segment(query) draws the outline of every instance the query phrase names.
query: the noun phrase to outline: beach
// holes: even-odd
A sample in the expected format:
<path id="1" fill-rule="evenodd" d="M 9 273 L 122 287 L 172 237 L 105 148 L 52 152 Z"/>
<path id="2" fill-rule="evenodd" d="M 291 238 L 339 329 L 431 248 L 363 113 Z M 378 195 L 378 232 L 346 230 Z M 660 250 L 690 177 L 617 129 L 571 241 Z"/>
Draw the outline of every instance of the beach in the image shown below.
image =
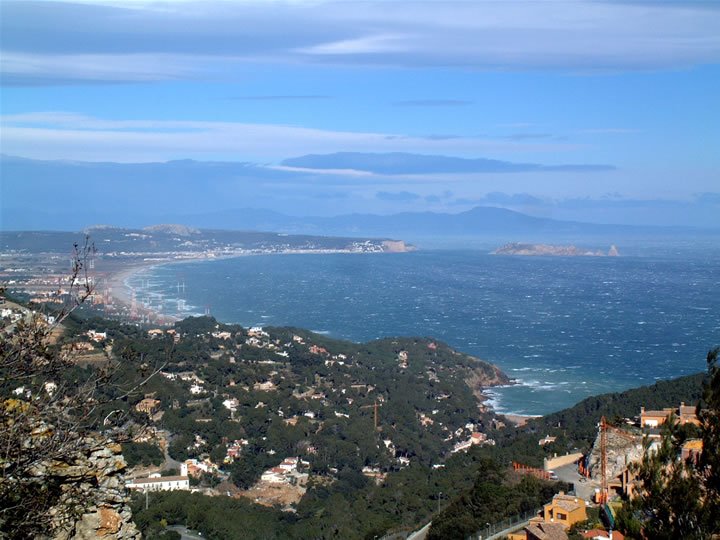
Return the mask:
<path id="1" fill-rule="evenodd" d="M 149 307 L 136 299 L 138 291 L 130 286 L 129 282 L 135 276 L 160 264 L 170 264 L 171 260 L 166 263 L 155 261 L 147 261 L 113 265 L 116 267 L 105 270 L 106 291 L 99 291 L 108 293 L 115 307 L 116 314 L 124 319 L 132 320 L 137 319 L 162 325 L 171 325 L 181 318 Z"/>

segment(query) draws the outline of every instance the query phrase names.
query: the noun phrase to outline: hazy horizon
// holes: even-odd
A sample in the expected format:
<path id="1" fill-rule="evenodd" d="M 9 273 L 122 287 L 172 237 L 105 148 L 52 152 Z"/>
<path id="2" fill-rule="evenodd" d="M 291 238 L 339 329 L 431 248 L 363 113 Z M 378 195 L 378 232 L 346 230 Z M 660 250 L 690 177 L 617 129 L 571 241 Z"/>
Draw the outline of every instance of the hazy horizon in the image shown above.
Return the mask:
<path id="1" fill-rule="evenodd" d="M 248 208 L 304 217 L 411 212 L 458 213 L 479 206 L 503 207 L 537 217 L 611 224 L 713 227 L 720 204 L 720 120 L 716 96 L 720 94 L 720 9 L 710 3 L 582 1 L 572 2 L 324 2 L 60 1 L 2 1 L 0 161 L 0 227 L 11 228 L 30 206 L 38 224 L 85 212 L 88 224 L 105 215 L 111 224 L 136 213 L 146 219 Z"/>

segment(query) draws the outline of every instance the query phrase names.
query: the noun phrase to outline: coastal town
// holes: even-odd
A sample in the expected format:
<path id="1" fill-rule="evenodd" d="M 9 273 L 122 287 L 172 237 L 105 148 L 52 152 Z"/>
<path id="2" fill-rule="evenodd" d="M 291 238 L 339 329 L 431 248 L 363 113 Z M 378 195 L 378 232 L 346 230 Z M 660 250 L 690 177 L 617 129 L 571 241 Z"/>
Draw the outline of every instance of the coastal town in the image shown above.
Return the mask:
<path id="1" fill-rule="evenodd" d="M 377 351 L 382 356 L 302 330 L 255 327 L 247 328 L 222 324 L 209 317 L 197 317 L 168 326 L 142 326 L 133 331 L 132 342 L 146 352 L 145 362 L 169 344 L 176 348 L 180 358 L 157 369 L 155 378 L 132 400 L 125 421 L 138 428 L 127 446 L 129 463 L 127 487 L 148 497 L 160 492 L 189 492 L 211 497 L 239 498 L 294 514 L 310 486 L 335 482 L 349 462 L 370 483 L 382 487 L 391 475 L 420 464 L 440 473 L 453 456 L 496 445 L 495 436 L 508 428 L 509 420 L 487 408 L 467 385 L 462 393 L 458 384 L 466 385 L 470 373 L 482 373 L 485 387 L 509 382 L 497 369 L 429 340 L 387 340 Z M 623 500 L 632 498 L 637 485 L 636 470 L 645 452 L 654 452 L 662 442 L 662 429 L 669 424 L 694 428 L 700 424 L 696 408 L 682 403 L 674 407 L 642 408 L 616 426 L 600 419 L 596 439 L 589 452 L 545 453 L 542 468 L 513 461 L 513 475 L 566 484 L 572 493 L 558 492 L 539 512 L 516 524 L 507 536 L 514 540 L 565 539 L 577 524 L 587 523 L 590 513 L 608 525 L 609 530 L 594 528 L 583 532 L 583 538 L 624 538 L 612 530 Z M 79 365 L 111 362 L 113 358 L 129 360 L 122 351 L 129 343 L 122 326 L 90 327 L 90 321 L 83 321 L 69 343 L 56 331 L 55 338 Z M 31 302 L 29 308 L 3 298 L 0 322 L 5 331 L 24 320 L 50 326 L 56 323 L 46 303 Z M 337 454 L 335 460 L 321 459 L 336 443 L 324 436 L 339 429 L 349 434 L 358 427 L 357 435 L 350 435 L 356 452 L 368 452 L 363 459 Z M 701 438 L 687 439 L 676 459 L 696 461 L 704 450 Z M 476 411 L 463 419 L 455 414 L 463 395 L 470 399 Z M 399 409 L 399 393 L 425 396 L 408 410 Z M 546 434 L 535 438 L 538 448 L 553 450 L 559 436 Z M 29 389 L 19 385 L 12 393 L 19 398 L 32 399 Z M 408 438 L 410 432 L 435 440 L 426 446 Z M 411 412 L 414 425 L 399 425 L 398 419 Z M 193 359 L 182 352 L 187 345 L 200 352 Z M 60 381 L 48 381 L 44 391 L 52 393 Z M 253 472 L 240 474 L 237 465 L 247 468 L 251 459 Z M 419 392 L 407 387 L 412 379 L 425 390 Z M 272 428 L 253 428 L 260 419 Z M 151 457 L 133 459 L 137 451 Z"/>
<path id="2" fill-rule="evenodd" d="M 81 282 L 90 286 L 92 292 L 82 308 L 105 318 L 151 324 L 169 325 L 193 313 L 182 297 L 168 303 L 161 295 L 150 295 L 140 287 L 133 287 L 130 283 L 134 275 L 160 265 L 224 259 L 256 255 L 395 253 L 411 251 L 414 247 L 400 240 L 320 237 L 268 233 L 227 231 L 204 231 L 180 225 L 158 225 L 139 230 L 105 227 L 91 227 L 81 233 L 41 232 L 19 233 L 0 231 L 0 281 L 11 292 L 22 295 L 34 304 L 61 304 L 70 287 Z M 83 263 L 83 271 L 75 283 L 68 283 L 67 278 L 77 260 Z M 177 285 L 178 293 L 185 293 L 185 284 L 181 276 Z M 204 305 L 200 313 L 208 310 Z"/>

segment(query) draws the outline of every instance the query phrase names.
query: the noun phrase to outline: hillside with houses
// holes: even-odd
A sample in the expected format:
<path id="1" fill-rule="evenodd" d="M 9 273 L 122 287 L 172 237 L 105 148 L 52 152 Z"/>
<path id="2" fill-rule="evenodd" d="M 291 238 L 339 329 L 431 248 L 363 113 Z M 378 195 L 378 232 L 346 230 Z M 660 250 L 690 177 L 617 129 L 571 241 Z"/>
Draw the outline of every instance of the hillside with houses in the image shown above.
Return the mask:
<path id="1" fill-rule="evenodd" d="M 164 327 L 142 326 L 71 314 L 58 326 L 53 314 L 4 299 L 0 316 L 5 338 L 26 327 L 48 337 L 47 354 L 71 359 L 56 379 L 5 386 L 12 408 L 51 399 L 65 390 L 103 381 L 84 402 L 95 435 L 122 442 L 106 452 L 124 455 L 125 486 L 132 494 L 133 519 L 146 538 L 166 538 L 168 523 L 193 527 L 209 537 L 292 538 L 324 537 L 365 538 L 395 532 L 403 537 L 423 525 L 430 538 L 464 538 L 472 534 L 488 535 L 506 523 L 513 539 L 542 537 L 577 538 L 580 530 L 591 530 L 600 538 L 607 527 L 631 527 L 636 494 L 643 493 L 643 464 L 648 451 L 663 453 L 679 463 L 698 463 L 707 456 L 704 441 L 708 410 L 688 405 L 701 400 L 704 373 L 625 392 L 588 398 L 571 408 L 515 426 L 486 405 L 483 389 L 513 382 L 496 367 L 430 338 L 388 338 L 361 344 L 338 340 L 297 328 L 255 327 L 222 324 L 211 317 L 192 317 Z M 128 510 L 122 510 L 124 523 L 133 531 Z"/>

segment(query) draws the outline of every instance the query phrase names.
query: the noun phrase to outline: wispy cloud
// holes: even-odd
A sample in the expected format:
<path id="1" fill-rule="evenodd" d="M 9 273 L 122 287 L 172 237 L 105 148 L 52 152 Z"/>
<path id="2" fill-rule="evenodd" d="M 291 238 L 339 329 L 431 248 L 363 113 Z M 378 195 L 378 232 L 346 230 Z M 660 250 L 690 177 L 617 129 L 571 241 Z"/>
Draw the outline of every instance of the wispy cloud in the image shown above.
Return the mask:
<path id="1" fill-rule="evenodd" d="M 271 63 L 276 66 L 310 63 L 350 66 L 441 67 L 498 70 L 556 69 L 566 71 L 589 71 L 651 69 L 708 64 L 720 62 L 720 12 L 695 2 L 671 5 L 661 2 L 527 2 L 516 0 L 478 2 L 398 1 L 384 3 L 381 9 L 371 2 L 220 2 L 121 2 L 81 3 L 22 0 L 3 2 L 3 16 L 0 21 L 3 84 L 52 84 L 71 81 L 148 81 L 207 76 L 231 78 L 234 66 L 246 63 Z"/>
<path id="2" fill-rule="evenodd" d="M 545 165 L 534 163 L 523 163 L 481 158 L 464 158 L 441 155 L 431 155 L 397 152 L 389 153 L 385 152 L 379 153 L 342 152 L 329 154 L 313 154 L 285 159 L 282 165 L 311 170 L 339 170 L 344 169 L 369 172 L 381 175 L 405 175 L 499 173 L 556 172 L 594 172 L 615 170 L 615 166 L 602 164 L 575 164 Z"/>
<path id="3" fill-rule="evenodd" d="M 476 137 L 456 138 L 430 138 L 388 133 L 331 130 L 276 124 L 207 121 L 111 120 L 64 112 L 39 112 L 0 116 L 0 143 L 5 153 L 39 159 L 64 159 L 94 161 L 141 162 L 186 158 L 199 159 L 219 159 L 236 161 L 277 162 L 291 155 L 340 152 L 417 152 L 462 155 L 512 154 L 518 152 L 568 152 L 578 147 L 572 145 L 543 142 L 506 141 Z M 354 167 L 338 166 L 328 168 L 345 169 Z"/>

